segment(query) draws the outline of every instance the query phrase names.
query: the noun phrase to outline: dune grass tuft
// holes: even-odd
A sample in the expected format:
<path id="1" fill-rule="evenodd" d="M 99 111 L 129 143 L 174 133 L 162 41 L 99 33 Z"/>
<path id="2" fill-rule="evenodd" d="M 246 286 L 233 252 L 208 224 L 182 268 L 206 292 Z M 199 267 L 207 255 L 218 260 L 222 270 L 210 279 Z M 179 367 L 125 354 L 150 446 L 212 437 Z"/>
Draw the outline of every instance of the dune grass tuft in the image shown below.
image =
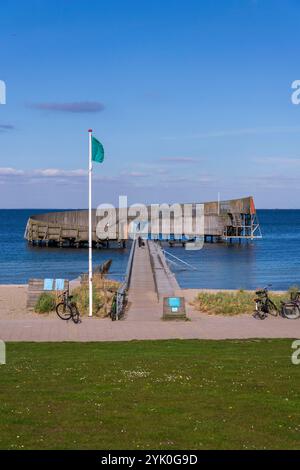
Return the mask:
<path id="1" fill-rule="evenodd" d="M 93 282 L 93 313 L 95 316 L 102 317 L 109 315 L 114 294 L 117 290 L 120 284 L 117 281 L 109 280 L 95 276 Z M 89 291 L 88 284 L 86 283 L 77 288 L 72 291 L 73 299 L 77 305 L 81 315 L 84 315 L 88 313 L 89 305 Z"/>
<path id="2" fill-rule="evenodd" d="M 192 303 L 195 309 L 209 314 L 220 315 L 228 315 L 251 314 L 254 310 L 255 305 L 254 300 L 256 296 L 254 292 L 252 292 L 241 290 L 229 292 L 220 291 L 216 293 L 200 292 Z M 274 303 L 279 307 L 281 300 L 287 300 L 288 298 L 287 294 L 279 294 L 272 292 L 270 296 Z"/>
<path id="3" fill-rule="evenodd" d="M 54 295 L 50 293 L 44 292 L 39 297 L 35 306 L 35 312 L 40 313 L 46 313 L 54 311 L 56 303 Z"/>

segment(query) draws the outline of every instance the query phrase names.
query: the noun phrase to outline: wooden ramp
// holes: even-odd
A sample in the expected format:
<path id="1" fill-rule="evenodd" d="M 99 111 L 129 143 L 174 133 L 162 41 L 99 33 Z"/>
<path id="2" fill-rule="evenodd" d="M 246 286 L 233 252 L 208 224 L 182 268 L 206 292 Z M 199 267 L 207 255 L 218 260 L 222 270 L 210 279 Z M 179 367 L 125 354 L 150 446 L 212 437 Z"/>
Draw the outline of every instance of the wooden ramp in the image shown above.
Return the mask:
<path id="1" fill-rule="evenodd" d="M 146 241 L 144 247 L 139 247 L 136 242 L 129 291 L 129 309 L 125 320 L 141 320 L 143 321 L 156 320 L 162 317 L 162 302 L 163 296 L 172 296 L 179 288 L 176 279 L 169 269 L 166 262 L 162 251 L 158 245 L 152 241 Z"/>

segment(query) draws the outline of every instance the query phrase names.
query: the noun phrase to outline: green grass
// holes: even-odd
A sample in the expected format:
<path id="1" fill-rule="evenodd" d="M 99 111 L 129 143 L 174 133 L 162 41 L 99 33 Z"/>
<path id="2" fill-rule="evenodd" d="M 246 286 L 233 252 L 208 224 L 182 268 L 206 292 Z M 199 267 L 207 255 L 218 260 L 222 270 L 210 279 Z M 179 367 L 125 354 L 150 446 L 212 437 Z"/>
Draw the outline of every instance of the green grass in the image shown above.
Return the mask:
<path id="1" fill-rule="evenodd" d="M 7 343 L 7 365 L 0 366 L 0 449 L 7 449 L 185 449 L 258 449 L 267 448 L 296 449 L 299 445 L 300 419 L 300 399 L 299 395 L 300 367 L 291 364 L 291 340 L 205 341 L 173 341 L 118 342 L 109 343 Z"/>
<path id="2" fill-rule="evenodd" d="M 255 304 L 254 305 L 255 293 L 241 290 L 237 291 L 231 292 L 223 292 L 221 291 L 216 293 L 200 292 L 191 304 L 195 307 L 195 309 L 209 314 L 220 315 L 228 315 L 249 314 L 254 312 Z M 272 292 L 270 293 L 270 297 L 279 308 L 281 300 L 289 300 L 289 294 L 280 294 Z"/>

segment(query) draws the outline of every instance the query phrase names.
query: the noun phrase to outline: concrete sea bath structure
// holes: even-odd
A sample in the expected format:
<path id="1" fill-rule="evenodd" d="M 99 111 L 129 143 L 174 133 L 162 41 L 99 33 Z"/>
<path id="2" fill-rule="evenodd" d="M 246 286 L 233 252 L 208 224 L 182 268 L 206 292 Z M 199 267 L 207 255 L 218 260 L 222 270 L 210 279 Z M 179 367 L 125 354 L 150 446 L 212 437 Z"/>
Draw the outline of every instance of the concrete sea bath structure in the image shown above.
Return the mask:
<path id="1" fill-rule="evenodd" d="M 243 198 L 223 201 L 203 202 L 204 216 L 204 232 L 198 235 L 204 235 L 205 241 L 225 241 L 235 239 L 253 239 L 262 237 L 252 196 Z M 70 211 L 52 212 L 30 216 L 28 220 L 25 232 L 25 238 L 32 244 L 51 246 L 69 246 L 82 247 L 88 245 L 88 210 L 72 210 Z M 128 236 L 128 225 L 136 219 L 137 215 L 128 215 L 126 225 L 120 232 L 119 226 L 120 210 L 116 209 L 116 218 L 111 219 L 106 215 L 107 226 L 114 227 L 114 236 L 109 235 L 104 239 L 98 236 L 96 227 L 103 217 L 98 215 L 95 209 L 92 214 L 92 231 L 93 245 L 98 248 L 108 246 L 109 242 L 117 242 L 119 247 L 124 247 Z M 165 234 L 162 229 L 162 211 L 158 215 L 158 223 L 159 229 L 154 238 L 166 241 L 173 245 L 176 241 L 184 243 L 186 234 L 182 233 L 181 237 L 174 239 L 175 217 L 171 210 L 170 219 L 170 233 Z M 192 206 L 192 220 L 196 218 L 196 202 Z M 148 219 L 153 224 L 151 218 L 151 206 L 147 206 Z"/>

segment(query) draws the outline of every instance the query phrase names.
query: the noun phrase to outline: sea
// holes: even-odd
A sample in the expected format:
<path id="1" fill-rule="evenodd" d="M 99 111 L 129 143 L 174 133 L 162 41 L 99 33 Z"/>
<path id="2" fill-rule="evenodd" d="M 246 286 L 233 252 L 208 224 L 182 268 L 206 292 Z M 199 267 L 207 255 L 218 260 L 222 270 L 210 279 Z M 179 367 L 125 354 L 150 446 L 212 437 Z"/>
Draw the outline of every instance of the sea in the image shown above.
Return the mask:
<path id="1" fill-rule="evenodd" d="M 239 243 L 206 243 L 200 251 L 188 251 L 178 246 L 171 248 L 165 246 L 165 250 L 190 265 L 188 266 L 174 258 L 170 266 L 182 288 L 198 288 L 251 289 L 271 285 L 273 290 L 284 290 L 293 285 L 300 285 L 300 210 L 257 210 L 263 238 L 251 241 Z M 87 249 L 43 247 L 29 246 L 24 238 L 26 223 L 30 215 L 46 212 L 50 210 L 19 209 L 21 210 L 0 210 L 0 284 L 26 284 L 30 278 L 63 278 L 74 279 L 88 270 L 88 254 Z M 130 247 L 123 250 L 115 248 L 95 249 L 93 253 L 94 267 L 109 259 L 113 259 L 109 277 L 119 280 L 124 279 Z"/>

